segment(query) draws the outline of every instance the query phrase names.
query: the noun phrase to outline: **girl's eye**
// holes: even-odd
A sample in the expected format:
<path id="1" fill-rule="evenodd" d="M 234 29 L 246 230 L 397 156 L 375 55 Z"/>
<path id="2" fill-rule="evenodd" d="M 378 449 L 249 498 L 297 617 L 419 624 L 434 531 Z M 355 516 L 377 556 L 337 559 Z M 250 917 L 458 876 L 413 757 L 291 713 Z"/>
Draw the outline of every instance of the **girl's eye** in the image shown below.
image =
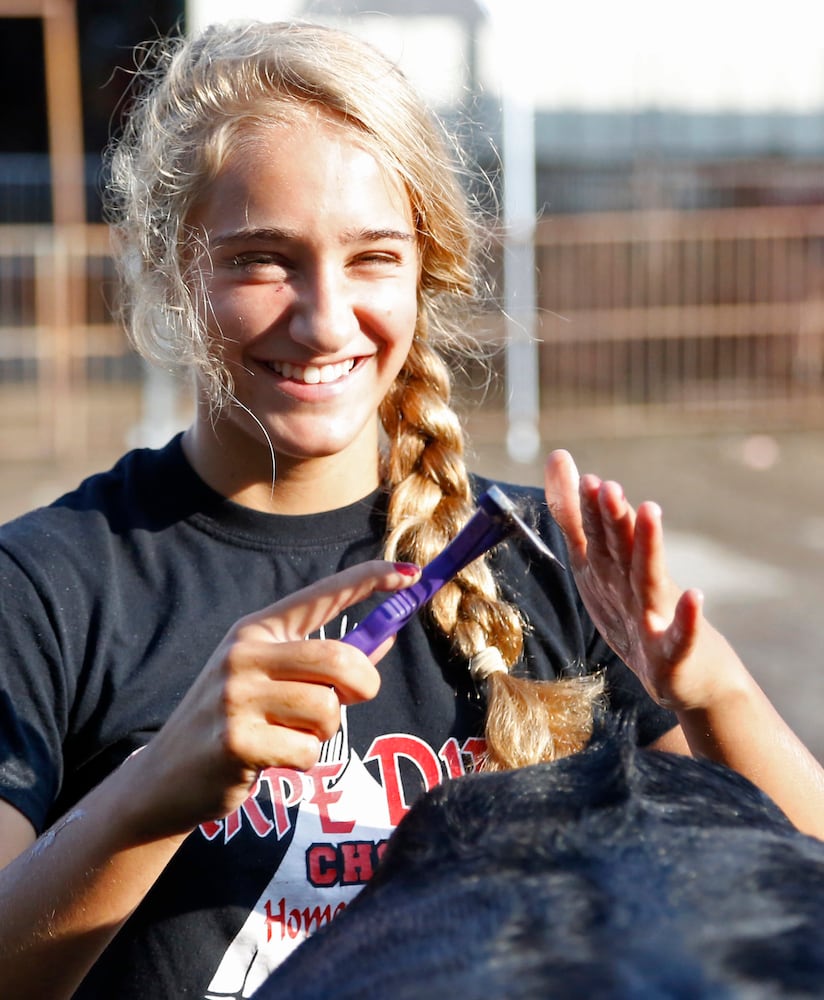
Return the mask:
<path id="1" fill-rule="evenodd" d="M 235 255 L 232 259 L 232 264 L 237 267 L 257 266 L 278 265 L 283 266 L 283 262 L 274 254 L 263 252 L 251 252 Z"/>
<path id="2" fill-rule="evenodd" d="M 375 251 L 359 255 L 355 260 L 356 265 L 371 266 L 390 266 L 399 264 L 399 260 L 396 254 L 389 252 L 382 252 Z"/>
<path id="3" fill-rule="evenodd" d="M 249 280 L 254 280 L 263 282 L 282 281 L 287 279 L 290 269 L 288 261 L 277 254 L 265 251 L 250 251 L 233 255 L 230 259 L 230 268 L 237 274 Z"/>

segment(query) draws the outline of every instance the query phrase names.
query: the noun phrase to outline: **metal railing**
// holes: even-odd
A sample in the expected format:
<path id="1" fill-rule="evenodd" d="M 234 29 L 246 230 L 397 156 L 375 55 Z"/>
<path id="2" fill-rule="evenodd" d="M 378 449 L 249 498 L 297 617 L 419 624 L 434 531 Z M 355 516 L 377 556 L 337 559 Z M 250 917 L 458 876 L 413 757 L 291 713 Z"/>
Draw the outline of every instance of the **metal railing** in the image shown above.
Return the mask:
<path id="1" fill-rule="evenodd" d="M 743 427 L 824 421 L 824 207 L 582 215 L 543 220 L 537 229 L 536 256 L 540 279 L 539 317 L 542 399 L 554 422 L 569 416 L 570 424 L 625 429 L 731 424 Z"/>
<path id="2" fill-rule="evenodd" d="M 82 225 L 50 226 L 0 226 L 0 455 L 4 458 L 84 454 L 98 442 L 126 433 L 124 429 L 136 416 L 139 364 L 112 313 L 114 274 L 106 226 Z"/>
<path id="3" fill-rule="evenodd" d="M 749 428 L 824 425 L 824 207 L 558 216 L 541 221 L 536 230 L 542 411 L 554 429 L 570 433 L 631 433 L 722 425 Z M 101 443 L 123 440 L 141 417 L 142 368 L 111 313 L 114 276 L 105 226 L 0 226 L 0 458 L 83 454 Z M 492 392 L 488 406 L 501 403 Z"/>

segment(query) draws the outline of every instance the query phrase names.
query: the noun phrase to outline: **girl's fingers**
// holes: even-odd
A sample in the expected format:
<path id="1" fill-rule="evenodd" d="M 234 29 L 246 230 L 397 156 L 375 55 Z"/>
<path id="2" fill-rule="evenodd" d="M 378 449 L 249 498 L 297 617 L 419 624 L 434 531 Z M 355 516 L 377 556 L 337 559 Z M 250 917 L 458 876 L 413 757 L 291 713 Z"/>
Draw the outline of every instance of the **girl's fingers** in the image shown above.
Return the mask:
<path id="1" fill-rule="evenodd" d="M 278 726 L 273 726 L 268 728 L 262 741 L 259 757 L 254 766 L 256 770 L 263 771 L 272 765 L 272 761 L 277 761 L 277 767 L 307 772 L 318 763 L 321 750 L 322 741 L 314 734 L 293 728 Z"/>
<path id="2" fill-rule="evenodd" d="M 639 505 L 635 520 L 634 549 L 630 573 L 633 590 L 641 606 L 657 613 L 661 612 L 660 603 L 660 573 L 665 571 L 660 510 L 656 504 L 649 502 L 644 502 Z"/>
<path id="3" fill-rule="evenodd" d="M 321 742 L 332 737 L 339 730 L 341 714 L 341 703 L 334 688 L 324 684 L 308 683 L 300 681 L 280 681 L 276 687 L 261 691 L 254 711 L 249 711 L 246 718 L 259 720 L 259 727 L 283 727 L 311 734 Z"/>
<path id="4" fill-rule="evenodd" d="M 669 575 L 666 563 L 661 509 L 656 503 L 648 501 L 640 505 L 636 518 L 635 549 L 633 554 L 632 581 L 634 591 L 640 604 L 651 612 L 668 619 L 673 615 L 677 589 Z"/>
<path id="5" fill-rule="evenodd" d="M 683 592 L 676 605 L 672 622 L 667 631 L 666 657 L 671 662 L 682 662 L 690 655 L 698 639 L 703 613 L 703 593 L 695 588 Z"/>
<path id="6" fill-rule="evenodd" d="M 598 508 L 600 515 L 600 530 L 606 553 L 620 568 L 629 570 L 634 552 L 635 512 L 626 499 L 623 489 L 617 482 L 603 482 L 598 493 Z"/>
<path id="7" fill-rule="evenodd" d="M 377 694 L 380 684 L 380 677 L 376 669 L 365 660 L 364 654 L 353 646 L 333 640 L 305 640 L 301 639 L 284 643 L 265 641 L 246 642 L 234 651 L 240 666 L 239 677 L 251 686 L 257 687 L 259 679 L 249 673 L 245 665 L 254 662 L 263 675 L 262 681 L 267 688 L 270 681 L 287 682 L 307 686 L 319 686 L 333 690 L 339 704 L 352 704 L 371 699 Z"/>
<path id="8" fill-rule="evenodd" d="M 314 733 L 288 726 L 271 725 L 261 729 L 243 757 L 254 771 L 263 771 L 277 761 L 277 767 L 293 768 L 298 771 L 308 771 L 317 764 L 323 740 Z"/>
<path id="9" fill-rule="evenodd" d="M 583 527 L 579 488 L 579 478 L 578 471 L 570 454 L 563 450 L 555 450 L 549 456 L 545 464 L 544 475 L 546 500 L 551 513 L 564 534 L 573 565 L 578 564 L 586 558 L 587 540 Z"/>
<path id="10" fill-rule="evenodd" d="M 586 537 L 587 555 L 590 562 L 596 557 L 603 557 L 604 553 L 608 552 L 599 498 L 602 485 L 602 481 L 597 477 L 591 474 L 587 474 L 581 477 L 579 484 L 579 498 L 583 530 Z"/>
<path id="11" fill-rule="evenodd" d="M 244 630 L 258 629 L 271 640 L 279 642 L 302 638 L 312 633 L 348 607 L 381 591 L 395 591 L 406 588 L 418 579 L 421 570 L 411 565 L 375 560 L 355 566 L 323 579 L 284 598 L 272 605 L 243 619 L 238 626 Z"/>

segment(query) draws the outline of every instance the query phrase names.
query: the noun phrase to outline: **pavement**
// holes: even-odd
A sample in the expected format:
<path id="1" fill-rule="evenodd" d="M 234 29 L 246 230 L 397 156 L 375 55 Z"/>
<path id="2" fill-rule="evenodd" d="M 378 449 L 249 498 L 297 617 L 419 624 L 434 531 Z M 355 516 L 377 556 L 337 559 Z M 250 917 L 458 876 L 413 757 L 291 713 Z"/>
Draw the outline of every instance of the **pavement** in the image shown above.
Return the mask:
<path id="1" fill-rule="evenodd" d="M 717 434 L 553 439 L 551 428 L 543 428 L 541 455 L 558 446 L 570 449 L 581 470 L 620 480 L 630 500 L 654 499 L 663 507 L 668 561 L 675 578 L 685 586 L 697 586 L 704 590 L 706 615 L 726 634 L 779 710 L 822 763 L 824 759 L 824 515 L 824 430 L 767 434 Z M 68 463 L 0 462 L 0 516 L 3 520 L 50 499 L 74 485 L 84 474 L 111 464 L 121 449 L 109 447 Z M 469 464 L 478 471 L 505 481 L 541 485 L 542 460 L 524 464 L 510 460 L 501 442 L 502 418 L 490 414 L 470 424 L 472 447 Z"/>

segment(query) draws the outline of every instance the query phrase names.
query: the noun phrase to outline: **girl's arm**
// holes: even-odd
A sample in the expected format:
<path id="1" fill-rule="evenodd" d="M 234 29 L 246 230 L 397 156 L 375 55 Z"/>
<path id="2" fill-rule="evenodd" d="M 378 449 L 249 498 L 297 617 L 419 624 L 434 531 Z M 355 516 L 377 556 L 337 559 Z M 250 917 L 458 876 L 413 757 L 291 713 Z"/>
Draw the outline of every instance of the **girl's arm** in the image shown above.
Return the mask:
<path id="1" fill-rule="evenodd" d="M 105 779 L 52 828 L 35 840 L 33 827 L 12 805 L 0 802 L 0 861 L 14 857 L 0 872 L 0 996 L 42 1000 L 70 997 L 107 944 L 148 892 L 187 835 L 202 822 L 226 816 L 243 803 L 262 769 L 274 766 L 307 770 L 317 762 L 321 744 L 339 730 L 341 706 L 373 698 L 380 684 L 374 664 L 391 645 L 387 642 L 370 659 L 352 646 L 331 640 L 303 639 L 347 607 L 377 591 L 395 591 L 415 582 L 418 574 L 386 562 L 369 562 L 335 575 L 235 624 L 168 721 L 151 742 Z"/>
<path id="2" fill-rule="evenodd" d="M 154 883 L 184 837 L 165 837 L 141 845 L 129 830 L 130 806 L 130 760 L 117 773 L 104 781 L 37 841 L 27 820 L 8 803 L 0 802 L 0 834 L 5 848 L 20 847 L 24 850 L 0 872 L 0 994 L 28 1000 L 70 997 L 91 966 Z"/>
<path id="3" fill-rule="evenodd" d="M 592 618 L 608 643 L 636 674 L 654 701 L 675 711 L 681 727 L 658 742 L 661 749 L 684 749 L 727 765 L 749 778 L 773 799 L 802 831 L 824 839 L 824 770 L 781 717 L 725 638 L 702 617 L 702 594 L 695 589 L 681 591 L 666 569 L 660 508 L 652 503 L 642 503 L 636 512 L 627 501 L 619 484 L 589 476 L 579 477 L 573 461 L 567 452 L 555 451 L 546 462 L 546 500 L 565 535 L 578 588 Z"/>

